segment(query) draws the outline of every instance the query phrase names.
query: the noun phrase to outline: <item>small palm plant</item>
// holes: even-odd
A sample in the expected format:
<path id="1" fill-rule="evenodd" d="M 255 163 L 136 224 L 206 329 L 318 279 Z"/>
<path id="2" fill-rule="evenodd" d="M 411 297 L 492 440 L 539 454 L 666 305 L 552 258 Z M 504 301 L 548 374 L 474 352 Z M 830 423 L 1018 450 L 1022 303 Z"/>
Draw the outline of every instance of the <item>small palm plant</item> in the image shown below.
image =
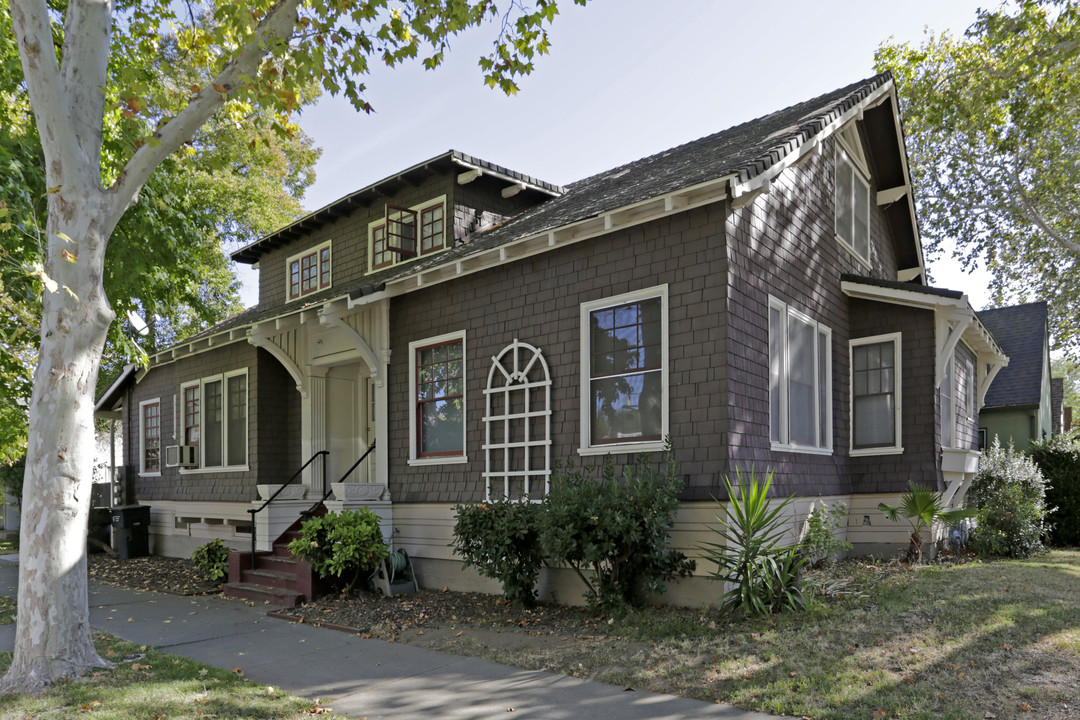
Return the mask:
<path id="1" fill-rule="evenodd" d="M 784 536 L 789 530 L 784 513 L 794 498 L 790 497 L 774 505 L 767 498 L 772 479 L 772 472 L 761 479 L 752 471 L 748 478 L 736 471 L 736 488 L 725 475 L 728 504 L 715 518 L 721 527 L 713 530 L 726 542 L 701 544 L 706 559 L 716 564 L 714 577 L 735 585 L 722 596 L 724 612 L 739 608 L 749 615 L 765 615 L 781 609 L 801 610 L 807 607 L 801 584 L 801 570 L 806 561 L 797 544 L 784 542 Z"/>
<path id="2" fill-rule="evenodd" d="M 900 504 L 895 507 L 880 502 L 878 508 L 889 520 L 896 522 L 902 517 L 908 521 L 912 528 L 908 553 L 908 558 L 915 558 L 916 565 L 922 561 L 922 530 L 933 525 L 935 521 L 952 524 L 966 518 L 974 517 L 978 511 L 974 509 L 949 509 L 943 505 L 940 493 L 912 485 L 909 490 L 902 495 Z"/>

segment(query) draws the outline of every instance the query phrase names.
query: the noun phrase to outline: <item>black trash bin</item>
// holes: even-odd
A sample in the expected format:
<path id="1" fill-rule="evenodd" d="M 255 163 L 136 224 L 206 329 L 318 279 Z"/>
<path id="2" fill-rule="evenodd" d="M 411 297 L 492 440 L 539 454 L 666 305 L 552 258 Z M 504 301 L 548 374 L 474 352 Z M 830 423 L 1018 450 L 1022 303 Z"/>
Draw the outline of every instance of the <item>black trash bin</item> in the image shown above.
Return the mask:
<path id="1" fill-rule="evenodd" d="M 87 549 L 88 553 L 104 552 L 105 546 L 110 546 L 110 526 L 112 521 L 111 508 L 105 507 L 93 507 L 90 512 L 88 524 L 88 542 Z"/>
<path id="2" fill-rule="evenodd" d="M 125 559 L 149 556 L 149 541 L 150 507 L 138 505 L 115 506 L 112 511 L 112 520 L 114 541 L 113 545 L 119 559 Z"/>

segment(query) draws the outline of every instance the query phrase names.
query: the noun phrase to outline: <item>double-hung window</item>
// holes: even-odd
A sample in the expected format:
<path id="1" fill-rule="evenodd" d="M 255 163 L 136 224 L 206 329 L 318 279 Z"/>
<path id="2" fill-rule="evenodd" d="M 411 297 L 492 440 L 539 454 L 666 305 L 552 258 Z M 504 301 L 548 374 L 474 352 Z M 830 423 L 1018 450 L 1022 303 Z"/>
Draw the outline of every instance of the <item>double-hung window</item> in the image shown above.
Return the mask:
<path id="1" fill-rule="evenodd" d="M 161 448 L 160 403 L 158 399 L 140 402 L 140 473 L 145 474 L 159 474 L 161 470 Z"/>
<path id="2" fill-rule="evenodd" d="M 853 455 L 893 453 L 902 452 L 900 423 L 901 333 L 895 333 L 850 340 L 850 351 L 852 412 L 851 417 L 851 451 Z"/>
<path id="3" fill-rule="evenodd" d="M 445 249 L 447 245 L 447 236 L 445 222 L 445 195 L 410 208 L 387 205 L 384 218 L 369 225 L 370 266 L 372 270 L 380 269 Z"/>
<path id="4" fill-rule="evenodd" d="M 327 288 L 331 287 L 332 274 L 331 255 L 331 242 L 328 241 L 287 259 L 287 300 L 291 301 Z"/>
<path id="5" fill-rule="evenodd" d="M 667 433 L 668 363 L 667 317 L 668 291 L 666 284 L 657 287 L 586 303 L 581 306 L 582 348 L 582 385 L 581 454 L 661 450 Z"/>
<path id="6" fill-rule="evenodd" d="M 870 186 L 862 171 L 845 148 L 837 142 L 835 153 L 834 201 L 835 209 L 835 232 L 837 239 L 850 249 L 863 263 L 870 264 L 869 218 L 870 198 Z"/>
<path id="7" fill-rule="evenodd" d="M 955 399 L 956 376 L 954 358 L 950 358 L 946 364 L 945 377 L 940 387 L 940 405 L 941 447 L 946 448 L 954 448 L 957 417 Z"/>
<path id="8" fill-rule="evenodd" d="M 831 329 L 775 298 L 769 297 L 770 425 L 771 446 L 774 450 L 825 453 L 832 453 L 831 346 Z"/>
<path id="9" fill-rule="evenodd" d="M 410 464 L 465 463 L 465 333 L 458 332 L 410 343 L 410 383 L 413 395 L 410 410 L 412 431 L 410 435 Z"/>
<path id="10" fill-rule="evenodd" d="M 247 467 L 248 418 L 247 371 L 242 369 L 192 381 L 181 386 L 181 407 L 184 444 L 198 447 L 199 467 L 205 469 L 239 469 Z"/>

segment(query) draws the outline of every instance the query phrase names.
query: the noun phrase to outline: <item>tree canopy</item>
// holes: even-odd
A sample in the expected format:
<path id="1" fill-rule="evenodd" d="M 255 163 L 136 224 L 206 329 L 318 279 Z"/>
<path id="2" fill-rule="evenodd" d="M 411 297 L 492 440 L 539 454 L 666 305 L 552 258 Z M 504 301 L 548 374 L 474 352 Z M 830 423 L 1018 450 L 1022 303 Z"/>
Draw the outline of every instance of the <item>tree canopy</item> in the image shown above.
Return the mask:
<path id="1" fill-rule="evenodd" d="M 1080 354 L 1080 197 L 1080 4 L 1074 0 L 1023 0 L 1014 7 L 992 11 L 980 10 L 973 25 L 959 38 L 947 33 L 931 34 L 920 46 L 883 42 L 875 57 L 878 70 L 892 70 L 898 86 L 922 231 L 932 258 L 952 243 L 966 270 L 979 265 L 991 271 L 993 301 L 998 305 L 1047 300 L 1056 348 Z"/>

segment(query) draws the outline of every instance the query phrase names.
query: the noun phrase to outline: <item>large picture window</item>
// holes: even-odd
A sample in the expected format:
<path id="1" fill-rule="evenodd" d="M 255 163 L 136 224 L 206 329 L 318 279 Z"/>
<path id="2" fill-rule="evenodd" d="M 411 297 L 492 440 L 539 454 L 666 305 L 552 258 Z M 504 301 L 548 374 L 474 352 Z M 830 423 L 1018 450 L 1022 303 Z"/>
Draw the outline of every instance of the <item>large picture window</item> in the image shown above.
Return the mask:
<path id="1" fill-rule="evenodd" d="M 667 285 L 583 304 L 582 309 L 582 377 L 583 383 L 582 452 L 638 451 L 661 448 L 667 431 Z"/>
<path id="2" fill-rule="evenodd" d="M 158 399 L 140 402 L 140 472 L 144 474 L 158 474 L 161 470 L 161 448 L 160 403 Z"/>
<path id="3" fill-rule="evenodd" d="M 410 375 L 413 400 L 410 412 L 412 429 L 410 462 L 425 464 L 445 462 L 464 462 L 465 455 L 465 333 L 453 333 L 410 344 Z"/>
<path id="4" fill-rule="evenodd" d="M 247 467 L 248 419 L 247 370 L 243 369 L 205 378 L 184 384 L 181 388 L 183 423 L 183 444 L 198 446 L 199 467 L 205 469 L 239 469 Z"/>
<path id="5" fill-rule="evenodd" d="M 773 297 L 769 298 L 770 416 L 771 447 L 776 450 L 832 453 L 831 351 L 831 330 Z"/>
<path id="6" fill-rule="evenodd" d="M 332 275 L 331 258 L 331 242 L 328 241 L 318 246 L 291 257 L 287 261 L 287 300 L 293 300 L 330 287 Z"/>
<path id="7" fill-rule="evenodd" d="M 901 450 L 900 413 L 900 387 L 901 377 L 900 358 L 901 336 L 897 333 L 852 340 L 850 349 L 852 413 L 851 426 L 852 454 L 879 454 L 883 452 L 897 452 Z"/>
<path id="8" fill-rule="evenodd" d="M 862 173 L 838 142 L 835 153 L 835 178 L 834 193 L 835 215 L 835 231 L 837 238 L 865 263 L 870 263 L 869 221 L 870 187 Z"/>

